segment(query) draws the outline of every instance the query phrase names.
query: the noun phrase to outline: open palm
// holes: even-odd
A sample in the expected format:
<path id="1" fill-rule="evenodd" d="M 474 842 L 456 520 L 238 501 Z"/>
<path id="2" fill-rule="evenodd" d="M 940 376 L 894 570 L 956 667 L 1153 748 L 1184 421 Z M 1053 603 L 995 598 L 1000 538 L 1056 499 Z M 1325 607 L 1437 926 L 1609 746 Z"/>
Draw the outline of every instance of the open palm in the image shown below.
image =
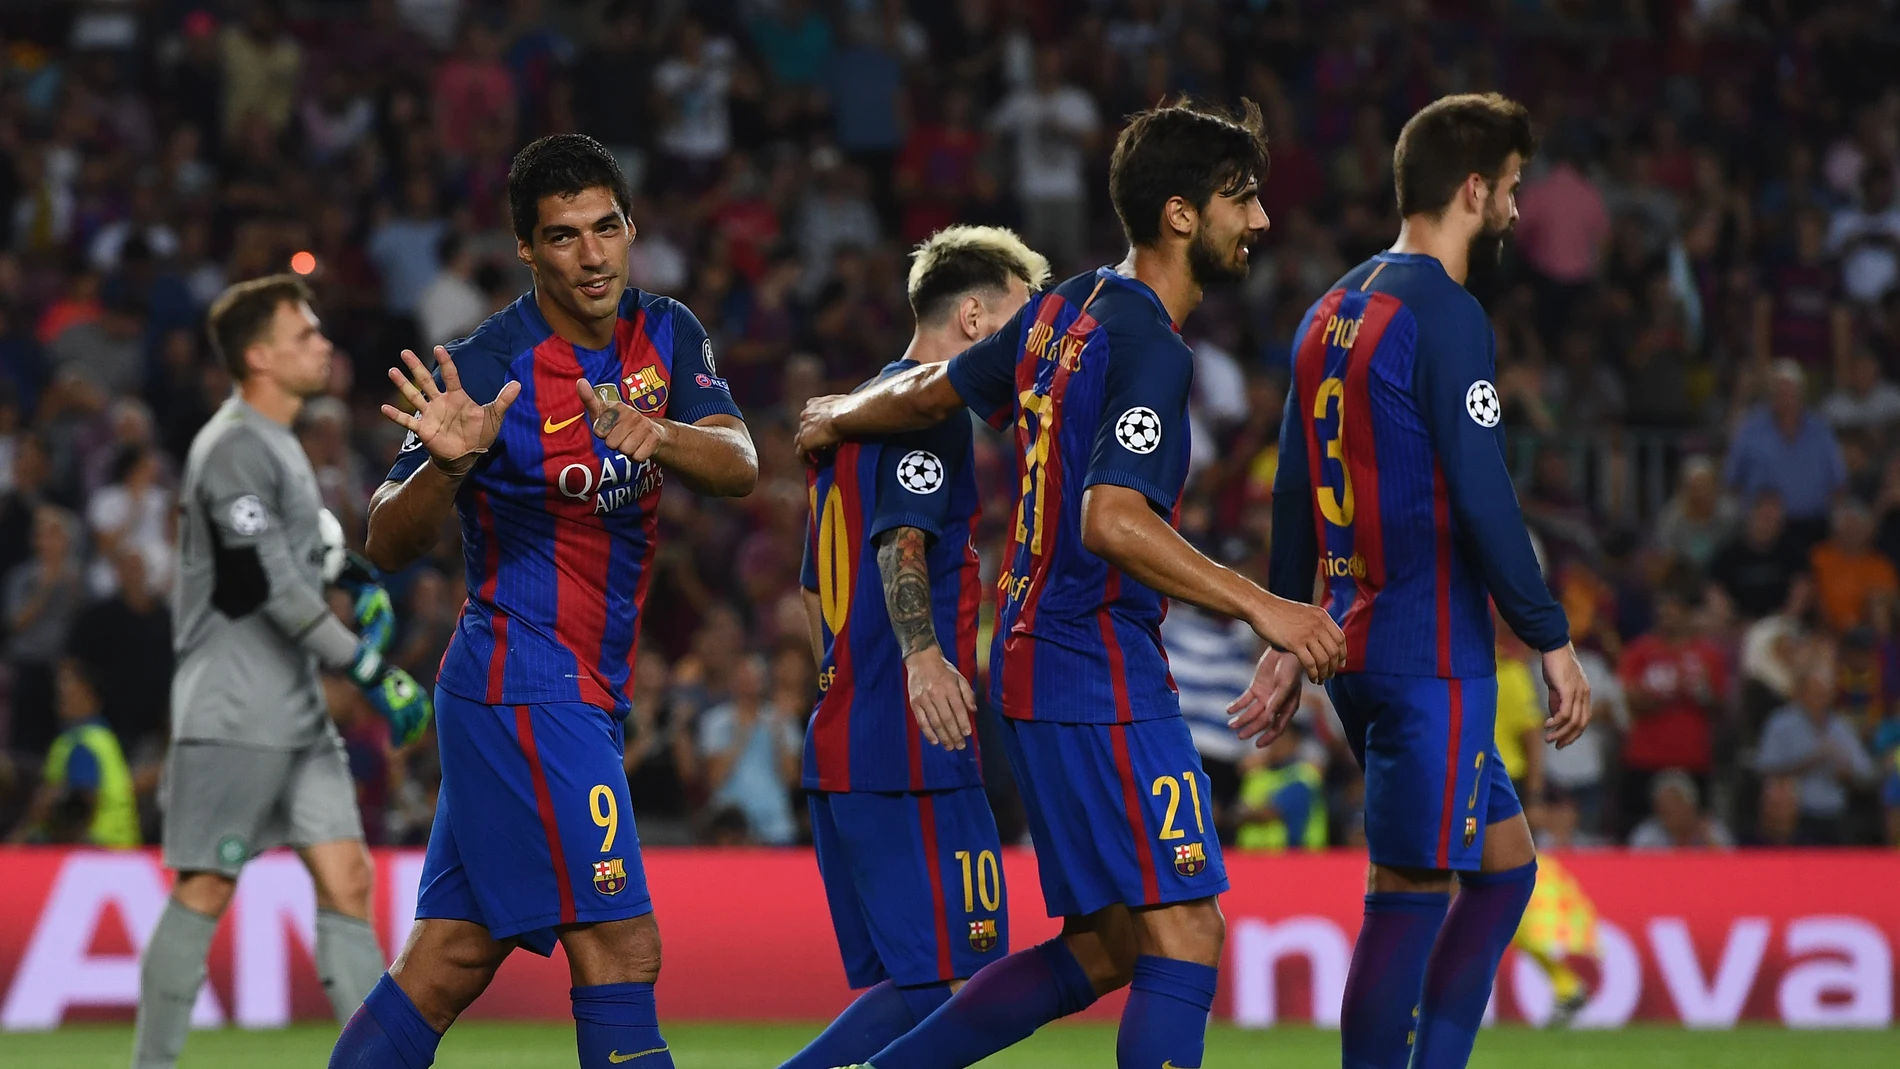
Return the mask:
<path id="1" fill-rule="evenodd" d="M 387 374 L 414 411 L 407 413 L 387 403 L 380 408 L 385 417 L 414 434 L 422 446 L 436 459 L 451 461 L 489 449 L 499 431 L 503 416 L 520 392 L 519 382 L 507 382 L 493 401 L 486 404 L 477 403 L 463 388 L 447 348 L 437 345 L 435 355 L 442 380 L 440 385 L 411 349 L 401 353 L 409 374 L 392 367 Z"/>

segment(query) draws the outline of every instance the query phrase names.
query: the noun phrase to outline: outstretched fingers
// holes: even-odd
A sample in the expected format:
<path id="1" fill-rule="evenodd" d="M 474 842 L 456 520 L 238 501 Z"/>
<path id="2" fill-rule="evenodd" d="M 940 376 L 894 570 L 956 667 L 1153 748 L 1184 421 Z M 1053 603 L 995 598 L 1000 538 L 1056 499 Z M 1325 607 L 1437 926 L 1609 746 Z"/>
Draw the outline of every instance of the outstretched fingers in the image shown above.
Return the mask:
<path id="1" fill-rule="evenodd" d="M 445 346 L 437 345 L 434 350 L 438 368 L 442 376 L 445 392 L 453 392 L 462 390 L 462 386 L 459 380 L 459 374 L 454 365 L 452 357 Z"/>
<path id="2" fill-rule="evenodd" d="M 401 352 L 401 357 L 415 386 L 426 400 L 432 400 L 441 395 L 442 391 L 436 383 L 433 375 L 412 350 L 405 349 Z"/>

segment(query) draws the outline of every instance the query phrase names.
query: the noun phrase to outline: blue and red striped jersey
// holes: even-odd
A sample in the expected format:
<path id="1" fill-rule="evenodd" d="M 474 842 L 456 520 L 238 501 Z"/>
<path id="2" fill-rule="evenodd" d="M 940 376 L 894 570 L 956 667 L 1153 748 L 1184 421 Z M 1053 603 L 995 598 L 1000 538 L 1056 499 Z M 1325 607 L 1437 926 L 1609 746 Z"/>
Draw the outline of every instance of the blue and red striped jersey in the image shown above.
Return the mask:
<path id="1" fill-rule="evenodd" d="M 486 404 L 512 379 L 522 390 L 504 417 L 497 439 L 456 494 L 469 594 L 439 671 L 438 685 L 453 694 L 492 705 L 579 701 L 623 713 L 630 707 L 626 691 L 655 545 L 663 470 L 612 452 L 591 432 L 574 380 L 618 385 L 625 403 L 652 417 L 692 423 L 714 415 L 740 415 L 715 367 L 707 334 L 688 308 L 671 299 L 629 288 L 622 299 L 613 345 L 597 351 L 577 346 L 554 334 L 529 292 L 448 347 L 465 390 Z M 387 477 L 404 480 L 428 459 L 412 434 Z"/>
<path id="2" fill-rule="evenodd" d="M 1166 599 L 1085 548 L 1079 531 L 1083 494 L 1100 483 L 1137 490 L 1171 523 L 1188 467 L 1187 404 L 1192 382 L 1192 355 L 1155 292 L 1144 284 L 1104 267 L 1034 296 L 1007 327 L 951 360 L 948 377 L 967 404 L 999 429 L 1014 424 L 1019 492 L 1012 545 L 998 587 L 998 615 L 990 665 L 992 697 L 1007 717 L 1077 723 L 1119 723 L 1179 715 L 1178 699 L 1159 636 Z"/>
<path id="3" fill-rule="evenodd" d="M 974 679 L 977 614 L 982 593 L 978 558 L 970 538 L 981 513 L 973 466 L 973 435 L 968 416 L 961 414 L 923 431 L 845 444 L 809 472 L 811 510 L 805 546 L 802 586 L 819 594 L 824 648 L 819 698 L 807 730 L 803 767 L 803 787 L 823 791 L 924 791 L 978 785 L 981 778 L 976 745 L 952 752 L 930 744 L 922 737 L 908 706 L 906 668 L 888 614 L 877 556 L 877 537 L 898 527 L 916 528 L 928 536 L 927 558 L 934 629 L 945 657 L 969 679 Z M 886 366 L 871 383 L 918 365 L 901 359 Z"/>
<path id="4" fill-rule="evenodd" d="M 1490 597 L 1520 638 L 1543 652 L 1568 642 L 1568 621 L 1542 578 L 1505 460 L 1500 398 L 1495 387 L 1495 340 L 1482 306 L 1429 255 L 1380 253 L 1346 275 L 1308 311 L 1297 332 L 1274 491 L 1274 535 L 1268 587 L 1280 597 L 1311 602 L 1317 573 L 1326 590 L 1326 607 L 1346 634 L 1349 670 L 1460 679 L 1496 672 Z"/>

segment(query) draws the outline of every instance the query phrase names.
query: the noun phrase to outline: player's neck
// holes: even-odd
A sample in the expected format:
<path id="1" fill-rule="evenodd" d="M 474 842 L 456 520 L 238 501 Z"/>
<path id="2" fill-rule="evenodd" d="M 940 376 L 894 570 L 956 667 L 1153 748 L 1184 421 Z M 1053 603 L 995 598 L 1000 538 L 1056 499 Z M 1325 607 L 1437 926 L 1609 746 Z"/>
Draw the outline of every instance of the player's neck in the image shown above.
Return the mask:
<path id="1" fill-rule="evenodd" d="M 1471 238 L 1460 234 L 1447 220 L 1435 220 L 1421 214 L 1407 217 L 1402 223 L 1400 234 L 1390 250 L 1395 253 L 1428 255 L 1438 260 L 1448 275 L 1462 286 L 1468 277 Z"/>
<path id="2" fill-rule="evenodd" d="M 615 306 L 615 314 L 597 319 L 585 320 L 577 318 L 569 311 L 547 297 L 542 287 L 537 284 L 534 291 L 535 302 L 542 315 L 556 335 L 576 346 L 594 350 L 604 349 L 612 344 L 618 316 L 618 301 Z"/>
<path id="3" fill-rule="evenodd" d="M 913 361 L 919 364 L 928 364 L 946 361 L 973 344 L 973 340 L 954 329 L 946 327 L 930 330 L 920 328 L 915 331 L 901 359 Z"/>
<path id="4" fill-rule="evenodd" d="M 1177 327 L 1198 307 L 1203 297 L 1203 289 L 1194 277 L 1184 251 L 1131 246 L 1127 257 L 1115 269 L 1118 274 L 1141 281 L 1154 291 Z"/>
<path id="5" fill-rule="evenodd" d="M 284 389 L 275 382 L 262 375 L 254 375 L 239 384 L 237 391 L 240 398 L 265 417 L 288 427 L 294 422 L 303 404 L 303 398 Z"/>

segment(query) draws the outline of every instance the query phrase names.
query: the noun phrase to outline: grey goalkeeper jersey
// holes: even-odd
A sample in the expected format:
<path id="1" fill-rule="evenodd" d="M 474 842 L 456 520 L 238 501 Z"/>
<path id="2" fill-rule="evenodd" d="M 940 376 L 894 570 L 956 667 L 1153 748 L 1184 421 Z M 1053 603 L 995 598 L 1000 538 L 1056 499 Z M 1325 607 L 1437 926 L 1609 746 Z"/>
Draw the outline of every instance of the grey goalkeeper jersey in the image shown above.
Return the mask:
<path id="1" fill-rule="evenodd" d="M 301 748 L 333 732 L 319 678 L 319 667 L 344 667 L 352 658 L 356 639 L 326 603 L 322 575 L 323 547 L 318 519 L 322 505 L 316 478 L 301 445 L 288 427 L 268 418 L 235 395 L 212 416 L 190 447 L 180 502 L 178 564 L 172 606 L 177 662 L 172 693 L 174 739 L 209 740 L 272 748 Z"/>

